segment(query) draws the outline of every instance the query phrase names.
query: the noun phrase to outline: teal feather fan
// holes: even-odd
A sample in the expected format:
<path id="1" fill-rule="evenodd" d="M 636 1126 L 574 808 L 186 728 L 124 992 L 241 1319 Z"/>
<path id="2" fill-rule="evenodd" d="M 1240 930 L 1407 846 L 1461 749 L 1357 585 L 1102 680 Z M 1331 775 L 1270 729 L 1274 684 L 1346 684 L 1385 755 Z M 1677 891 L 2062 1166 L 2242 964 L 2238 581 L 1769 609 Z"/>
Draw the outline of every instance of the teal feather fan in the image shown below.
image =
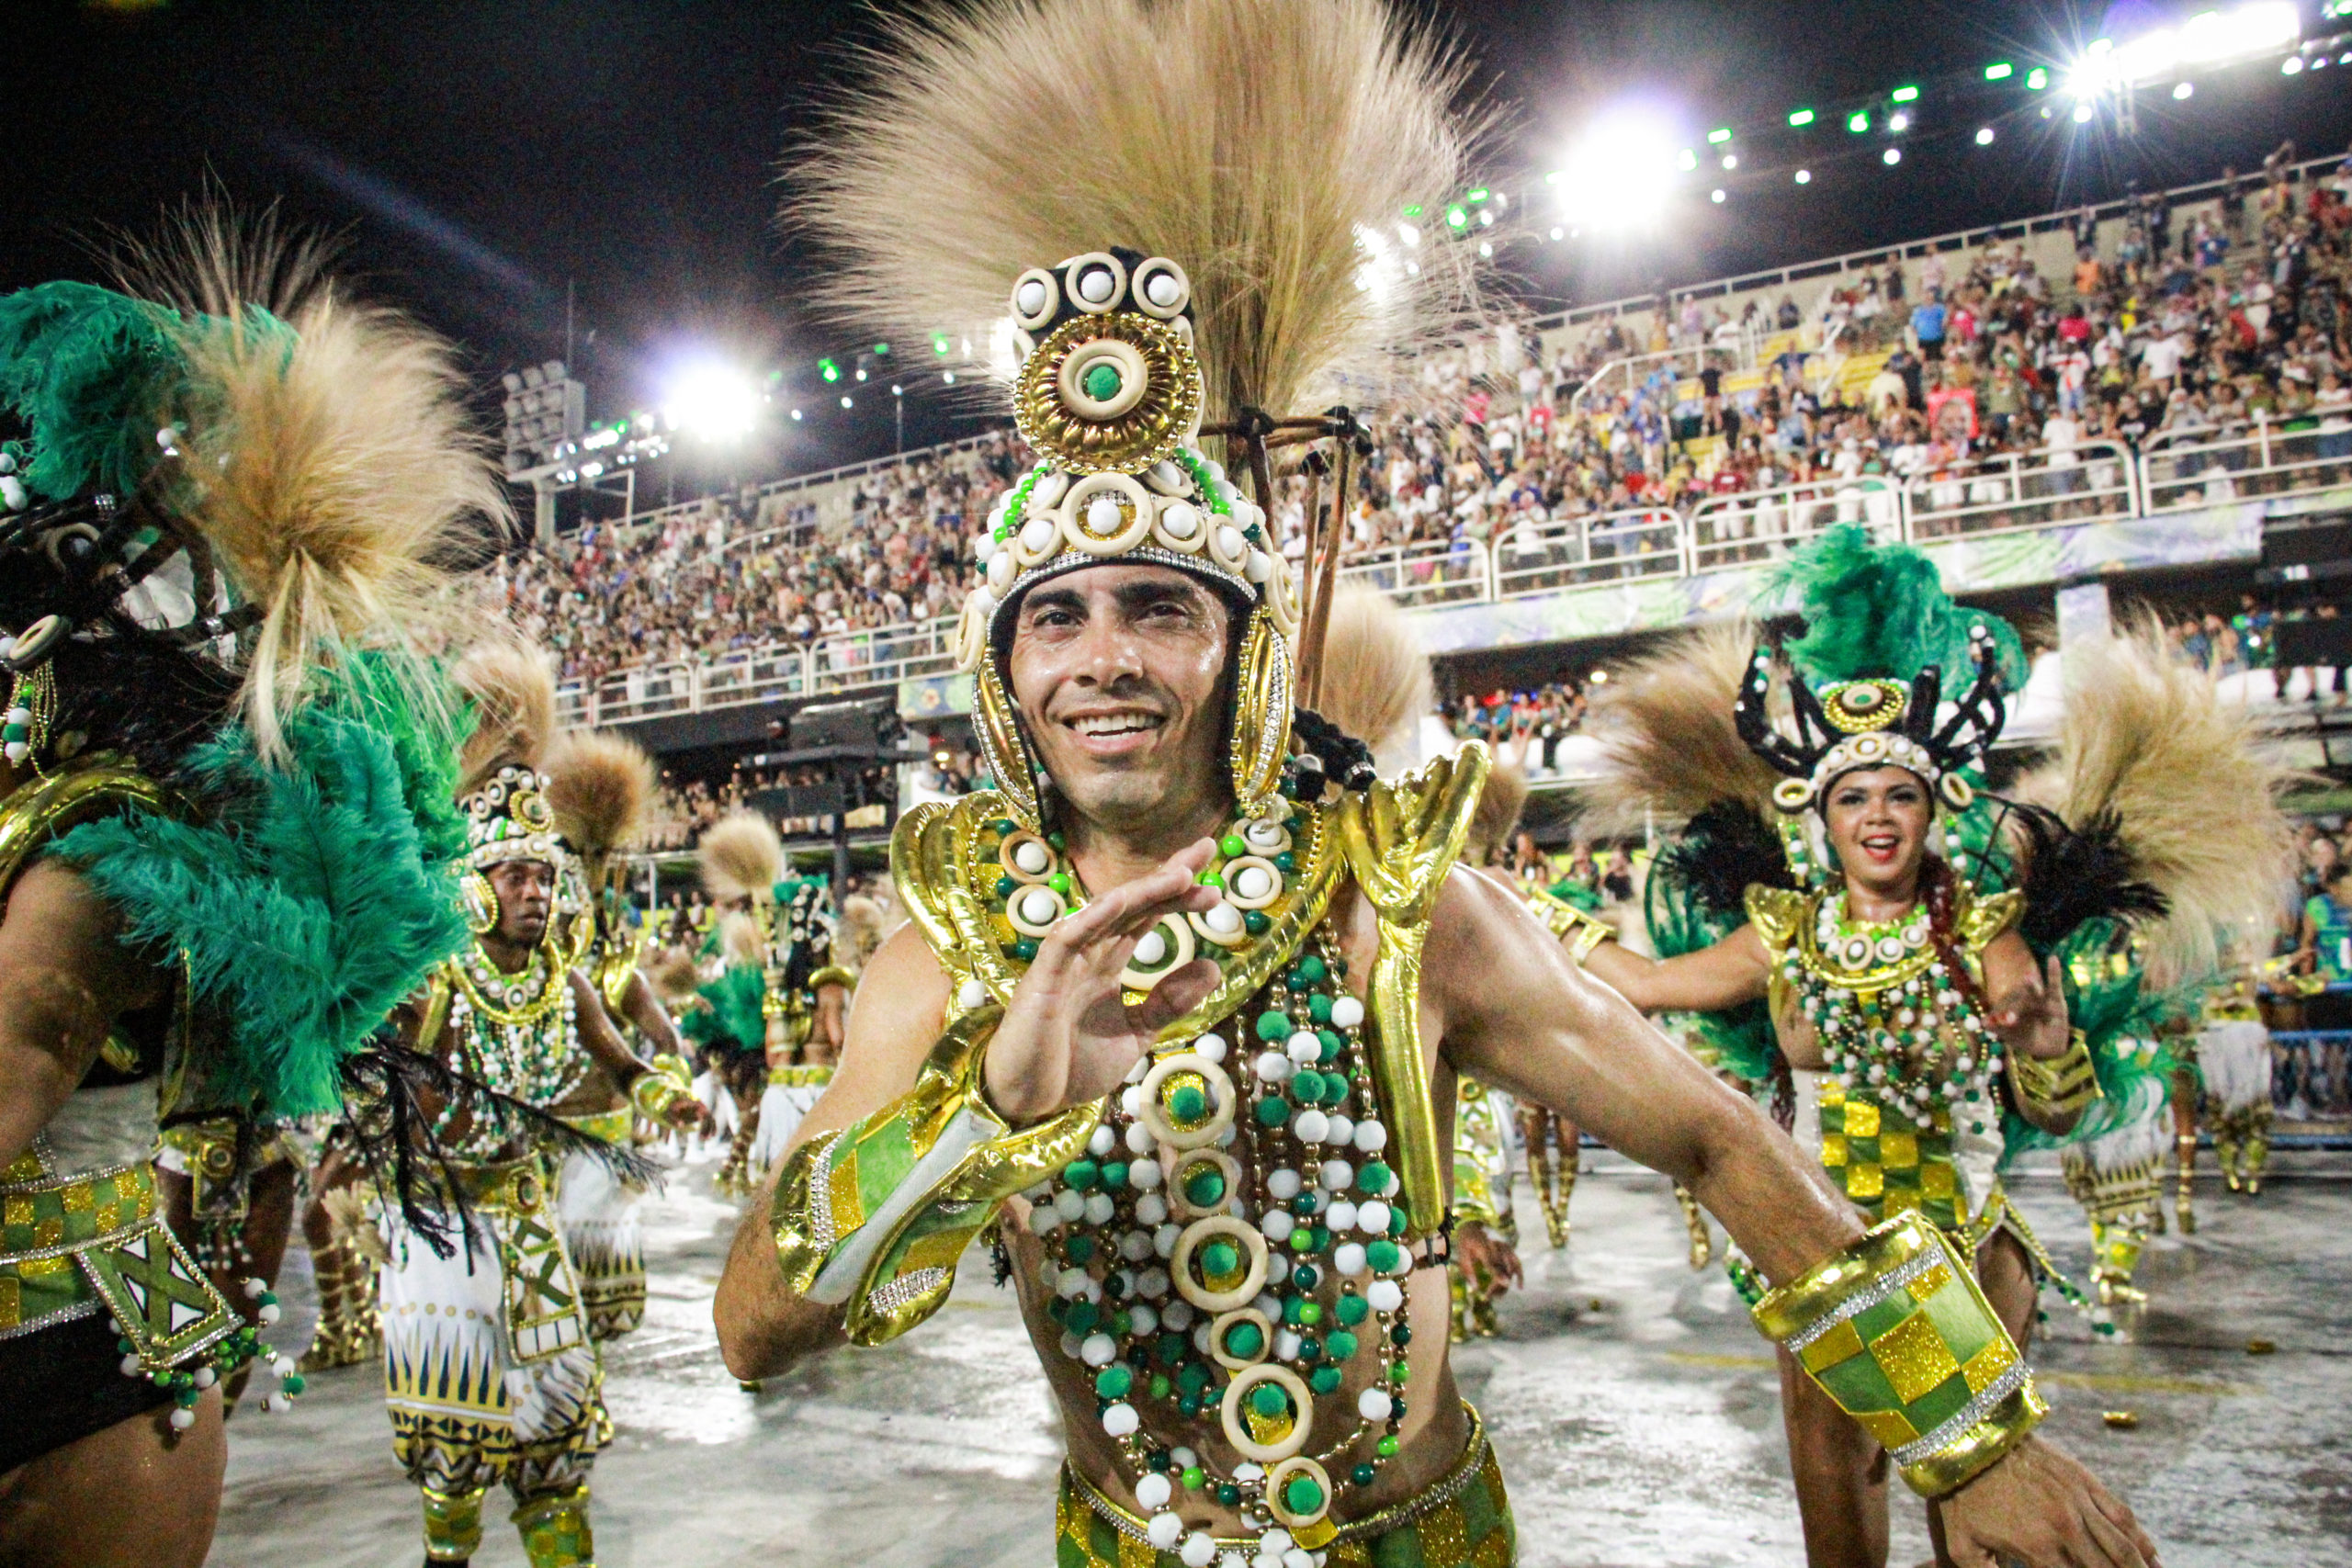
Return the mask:
<path id="1" fill-rule="evenodd" d="M 51 852 L 74 863 L 124 916 L 126 942 L 187 953 L 194 1005 L 226 1021 L 220 1059 L 202 1064 L 207 1084 L 267 1119 L 331 1111 L 340 1102 L 338 1070 L 398 1003 L 469 939 L 452 870 L 466 836 L 453 806 L 455 749 L 432 671 L 402 661 L 361 655 L 326 675 L 318 697 L 285 721 L 286 761 L 264 763 L 244 727 L 233 725 L 192 752 L 176 787 L 200 806 L 196 820 L 137 814 L 86 824 L 62 837 Z"/>
<path id="2" fill-rule="evenodd" d="M 1931 663 L 1943 671 L 1947 691 L 1964 681 L 1973 667 L 1971 630 L 1981 626 L 1993 637 L 2006 688 L 2020 689 L 2028 671 L 2021 644 L 2014 629 L 2001 617 L 1956 604 L 1941 587 L 1937 569 L 1930 558 L 1910 546 L 1877 544 L 1860 524 L 1831 527 L 1788 558 L 1759 589 L 1758 605 L 1796 611 L 1805 621 L 1805 633 L 1784 645 L 1798 669 L 1812 684 L 1874 677 L 1909 682 Z"/>
<path id="3" fill-rule="evenodd" d="M 698 987 L 698 994 L 710 1004 L 707 1010 L 690 1010 L 680 1021 L 680 1031 L 692 1040 L 737 1055 L 764 1051 L 766 1024 L 763 1008 L 765 987 L 763 972 L 754 965 L 731 964 L 718 979 Z"/>
<path id="4" fill-rule="evenodd" d="M 178 320 L 167 310 L 91 285 L 60 280 L 0 296 L 0 402 L 17 411 L 28 426 L 30 439 L 9 446 L 29 491 L 55 502 L 93 489 L 134 491 L 161 457 L 154 432 L 171 416 L 185 392 L 188 367 L 177 344 Z"/>

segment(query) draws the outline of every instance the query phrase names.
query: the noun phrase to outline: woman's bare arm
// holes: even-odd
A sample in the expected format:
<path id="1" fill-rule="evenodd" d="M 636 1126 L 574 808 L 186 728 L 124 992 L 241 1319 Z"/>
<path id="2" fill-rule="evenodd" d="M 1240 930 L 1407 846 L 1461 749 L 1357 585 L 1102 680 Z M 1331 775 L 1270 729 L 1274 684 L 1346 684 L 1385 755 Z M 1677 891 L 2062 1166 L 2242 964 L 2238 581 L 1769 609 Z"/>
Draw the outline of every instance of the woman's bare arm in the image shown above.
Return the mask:
<path id="1" fill-rule="evenodd" d="M 20 875 L 0 917 L 0 1169 L 14 1162 L 74 1090 L 96 1056 L 117 1014 L 153 1003 L 162 989 L 162 973 L 120 941 L 120 919 L 79 873 L 55 861 L 40 860 Z"/>
<path id="2" fill-rule="evenodd" d="M 1761 940 L 1752 926 L 1744 925 L 1724 939 L 1699 952 L 1667 959 L 1647 958 L 1615 942 L 1602 942 L 1583 960 L 1583 967 L 1592 976 L 1605 981 L 1641 1011 L 1719 1011 L 1765 996 L 1771 968 Z"/>

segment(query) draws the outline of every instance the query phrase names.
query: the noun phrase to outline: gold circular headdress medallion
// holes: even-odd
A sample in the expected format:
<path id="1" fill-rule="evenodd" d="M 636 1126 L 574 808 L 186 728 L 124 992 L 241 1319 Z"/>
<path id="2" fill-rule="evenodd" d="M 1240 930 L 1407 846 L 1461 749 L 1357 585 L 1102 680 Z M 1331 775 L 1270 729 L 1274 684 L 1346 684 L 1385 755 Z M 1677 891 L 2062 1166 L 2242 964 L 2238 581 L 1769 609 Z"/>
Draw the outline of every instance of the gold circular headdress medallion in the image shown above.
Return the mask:
<path id="1" fill-rule="evenodd" d="M 1887 728 L 1902 719 L 1908 703 L 1908 689 L 1901 682 L 1890 680 L 1865 679 L 1835 683 L 1823 689 L 1821 694 L 1824 715 L 1831 725 L 1844 733 L 1858 734 Z"/>
<path id="2" fill-rule="evenodd" d="M 1082 315 L 1063 322 L 1023 362 L 1015 389 L 1015 423 L 1023 440 L 1059 468 L 1077 474 L 1136 472 L 1173 454 L 1199 414 L 1204 391 L 1200 363 L 1177 329 L 1144 315 L 1123 310 L 1106 315 Z"/>

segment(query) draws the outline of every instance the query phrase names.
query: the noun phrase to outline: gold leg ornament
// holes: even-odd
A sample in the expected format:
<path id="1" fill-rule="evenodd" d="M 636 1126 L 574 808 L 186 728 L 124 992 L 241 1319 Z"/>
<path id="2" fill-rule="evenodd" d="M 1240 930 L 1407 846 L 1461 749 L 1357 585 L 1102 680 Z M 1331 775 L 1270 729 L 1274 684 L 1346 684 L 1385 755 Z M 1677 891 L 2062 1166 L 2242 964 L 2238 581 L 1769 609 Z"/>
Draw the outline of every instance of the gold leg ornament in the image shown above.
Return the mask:
<path id="1" fill-rule="evenodd" d="M 1693 1269 L 1703 1269 L 1713 1258 L 1713 1236 L 1707 1219 L 1689 1190 L 1678 1182 L 1674 1190 L 1685 1219 L 1690 1239 L 1690 1262 Z"/>
<path id="2" fill-rule="evenodd" d="M 486 1488 L 447 1494 L 429 1487 L 422 1489 L 424 1539 L 428 1563 L 457 1563 L 468 1562 L 479 1548 L 482 1538 L 481 1517 Z"/>
<path id="3" fill-rule="evenodd" d="M 1521 1107 L 1521 1127 L 1531 1179 L 1544 1219 L 1549 1245 L 1555 1249 L 1566 1248 L 1570 1234 L 1569 1206 L 1578 1174 L 1579 1150 L 1577 1134 L 1557 1114 L 1544 1107 Z"/>
<path id="4" fill-rule="evenodd" d="M 519 1505 L 511 1516 L 520 1534 L 530 1568 L 594 1568 L 594 1537 L 588 1512 L 590 1489 L 584 1483 L 567 1493 L 535 1499 Z"/>
<path id="5" fill-rule="evenodd" d="M 2177 1134 L 2177 1179 L 2175 1209 L 2180 1231 L 2183 1235 L 2193 1235 L 2196 1227 L 2193 1201 L 2194 1182 L 2198 1139 L 2194 1132 Z"/>

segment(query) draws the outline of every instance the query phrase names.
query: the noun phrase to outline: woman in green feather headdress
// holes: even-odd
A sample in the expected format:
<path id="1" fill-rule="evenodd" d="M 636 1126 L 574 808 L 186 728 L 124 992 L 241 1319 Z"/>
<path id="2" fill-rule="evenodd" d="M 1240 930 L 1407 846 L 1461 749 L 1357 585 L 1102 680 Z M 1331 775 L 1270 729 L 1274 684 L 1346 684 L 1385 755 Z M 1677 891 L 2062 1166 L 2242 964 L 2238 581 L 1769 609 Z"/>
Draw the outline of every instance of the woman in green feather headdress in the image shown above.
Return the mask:
<path id="1" fill-rule="evenodd" d="M 2104 781 L 2054 791 L 2063 811 L 1983 795 L 1980 766 L 2025 671 L 2017 635 L 2002 620 L 1952 603 L 1927 556 L 1842 526 L 1799 550 L 1764 588 L 1758 603 L 1802 624 L 1759 639 L 1753 627 L 1699 634 L 1613 684 L 1590 725 L 1608 759 L 1600 811 L 1683 818 L 1688 829 L 1654 867 L 1647 897 L 1657 960 L 1600 941 L 1585 964 L 1646 1011 L 1693 1014 L 1718 1066 L 1756 1085 L 1860 1210 L 1873 1220 L 1917 1211 L 1964 1247 L 1984 1292 L 2021 1348 L 2032 1326 L 2037 1274 L 2056 1272 L 2003 1195 L 1997 1172 L 2016 1149 L 2101 1134 L 2136 1081 L 2165 1070 L 2138 1047 L 2136 970 L 2111 961 L 2134 927 L 2159 933 L 2187 894 L 2169 824 L 2181 810 L 2242 817 L 2229 851 L 2260 864 L 2270 777 L 2205 693 L 2166 684 L 2167 699 L 2132 712 L 2098 698 L 2072 702 L 2061 767 Z M 1900 1464 L 1925 1434 L 1855 1425 L 1783 1349 L 1784 1410 L 1809 1551 L 1815 1562 L 1883 1562 L 1887 1540 L 1882 1447 Z M 2097 650 L 2109 680 L 2128 687 L 2145 654 L 2126 637 Z M 2192 783 L 2164 745 L 2201 723 L 2210 741 Z M 2161 773 L 2172 795 L 2140 787 Z M 2215 912 L 2197 899 L 2190 924 Z"/>
<path id="2" fill-rule="evenodd" d="M 230 1301 L 161 1221 L 152 1165 L 160 1096 L 188 1088 L 262 1121 L 335 1110 L 347 1061 L 431 965 L 465 938 L 448 867 L 465 839 L 449 804 L 453 708 L 417 648 L 448 561 L 504 506 L 497 479 L 470 442 L 447 350 L 403 320 L 352 304 L 296 249 L 201 218 L 145 259 L 145 280 L 122 291 L 57 282 L 0 298 L 0 395 L 22 433 L 0 450 L 0 656 L 14 682 L 0 732 L 0 1562 L 196 1566 L 208 1555 L 224 1460 L 219 1381 L 263 1352 L 255 1329 L 277 1315 L 266 1289 Z M 290 1364 L 269 1352 L 273 1409 L 300 1386 Z"/>

